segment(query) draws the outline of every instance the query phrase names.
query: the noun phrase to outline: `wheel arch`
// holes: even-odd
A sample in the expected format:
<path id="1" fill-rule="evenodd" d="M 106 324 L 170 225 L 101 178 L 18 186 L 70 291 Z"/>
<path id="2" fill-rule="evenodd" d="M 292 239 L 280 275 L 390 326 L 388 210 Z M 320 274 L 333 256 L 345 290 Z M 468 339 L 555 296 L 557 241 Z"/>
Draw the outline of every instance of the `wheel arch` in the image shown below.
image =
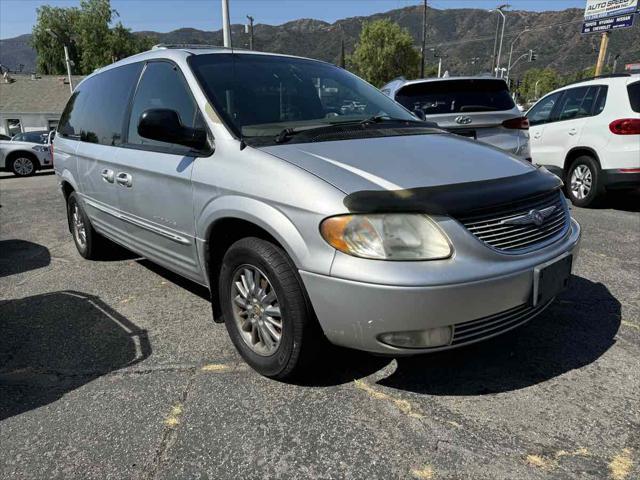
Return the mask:
<path id="1" fill-rule="evenodd" d="M 33 160 L 35 165 L 36 169 L 40 168 L 41 165 L 37 155 L 32 152 L 27 150 L 19 149 L 20 150 L 15 150 L 8 153 L 5 158 L 5 168 L 10 170 L 11 166 L 11 162 L 16 158 L 22 156 L 27 157 Z"/>
<path id="2" fill-rule="evenodd" d="M 599 168 L 601 168 L 600 160 L 598 155 L 594 149 L 590 147 L 581 146 L 577 146 L 572 148 L 566 155 L 563 167 L 563 172 L 566 176 L 571 165 L 575 160 L 581 156 L 589 156 L 593 158 L 597 163 Z"/>
<path id="3" fill-rule="evenodd" d="M 211 294 L 214 318 L 217 322 L 221 316 L 217 293 L 216 282 L 224 254 L 233 243 L 242 238 L 253 236 L 269 241 L 283 249 L 298 268 L 310 253 L 300 233 L 290 220 L 281 212 L 273 207 L 257 200 L 238 196 L 229 196 L 217 199 L 207 206 L 197 223 L 198 229 L 198 255 L 205 271 Z"/>

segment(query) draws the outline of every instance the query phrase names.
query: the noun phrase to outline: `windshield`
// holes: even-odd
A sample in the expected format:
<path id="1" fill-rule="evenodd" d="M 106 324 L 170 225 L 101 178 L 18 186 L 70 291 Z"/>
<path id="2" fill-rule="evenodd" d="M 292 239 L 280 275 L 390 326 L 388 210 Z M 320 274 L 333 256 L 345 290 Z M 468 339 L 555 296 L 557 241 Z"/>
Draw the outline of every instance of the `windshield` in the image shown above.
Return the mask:
<path id="1" fill-rule="evenodd" d="M 246 137 L 274 136 L 287 128 L 313 128 L 348 122 L 357 122 L 377 116 L 413 122 L 417 119 L 395 102 L 367 83 L 347 71 L 326 63 L 311 60 L 265 55 L 228 53 L 191 56 L 189 62 L 204 91 L 219 113 L 237 136 Z"/>
<path id="2" fill-rule="evenodd" d="M 21 133 L 16 135 L 11 139 L 14 141 L 18 141 L 34 143 L 45 144 L 47 139 L 48 132 L 37 131 L 39 132 L 33 132 Z"/>
<path id="3" fill-rule="evenodd" d="M 395 99 L 411 111 L 422 110 L 425 115 L 471 112 L 502 111 L 512 109 L 515 105 L 509 93 L 506 83 L 500 80 L 480 79 L 469 79 L 465 80 L 453 80 L 426 82 L 408 85 L 399 90 Z"/>

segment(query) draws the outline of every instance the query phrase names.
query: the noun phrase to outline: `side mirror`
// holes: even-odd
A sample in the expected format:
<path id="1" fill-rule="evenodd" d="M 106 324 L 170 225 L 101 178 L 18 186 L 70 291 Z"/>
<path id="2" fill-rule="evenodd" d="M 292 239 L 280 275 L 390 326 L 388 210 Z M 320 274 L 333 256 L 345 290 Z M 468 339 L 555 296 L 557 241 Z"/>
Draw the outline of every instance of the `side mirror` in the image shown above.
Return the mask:
<path id="1" fill-rule="evenodd" d="M 182 145 L 200 151 L 208 149 L 206 130 L 188 127 L 183 125 L 177 112 L 169 109 L 150 109 L 143 112 L 140 118 L 137 129 L 140 136 L 149 139 Z"/>
<path id="2" fill-rule="evenodd" d="M 412 113 L 419 119 L 423 121 L 424 121 L 427 119 L 423 110 L 419 108 L 415 108 Z"/>

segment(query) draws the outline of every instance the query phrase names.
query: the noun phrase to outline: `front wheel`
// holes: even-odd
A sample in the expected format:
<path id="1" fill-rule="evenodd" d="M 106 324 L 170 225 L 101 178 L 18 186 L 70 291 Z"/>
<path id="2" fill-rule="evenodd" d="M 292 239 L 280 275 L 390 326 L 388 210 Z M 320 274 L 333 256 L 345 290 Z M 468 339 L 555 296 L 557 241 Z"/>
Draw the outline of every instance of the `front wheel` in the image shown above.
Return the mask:
<path id="1" fill-rule="evenodd" d="M 22 177 L 30 176 L 36 173 L 37 166 L 37 162 L 31 157 L 27 155 L 22 155 L 15 158 L 11 163 L 11 169 L 13 173 L 17 176 Z"/>
<path id="2" fill-rule="evenodd" d="M 594 204 L 602 194 L 602 189 L 599 166 L 595 160 L 589 156 L 580 156 L 571 165 L 567 173 L 566 182 L 566 186 L 567 193 L 572 203 L 579 207 L 587 207 Z"/>
<path id="3" fill-rule="evenodd" d="M 225 254 L 219 278 L 219 295 L 225 324 L 231 339 L 244 360 L 259 373 L 265 376 L 278 379 L 289 379 L 300 373 L 314 355 L 322 337 L 308 302 L 300 279 L 292 262 L 282 249 L 270 242 L 257 238 L 245 238 L 234 243 Z"/>

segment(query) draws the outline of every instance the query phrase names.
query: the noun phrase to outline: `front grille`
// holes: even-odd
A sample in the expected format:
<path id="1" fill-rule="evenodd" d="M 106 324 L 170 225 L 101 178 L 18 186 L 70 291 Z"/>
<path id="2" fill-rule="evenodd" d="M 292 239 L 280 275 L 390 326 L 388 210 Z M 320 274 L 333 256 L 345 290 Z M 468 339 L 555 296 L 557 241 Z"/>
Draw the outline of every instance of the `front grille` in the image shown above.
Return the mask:
<path id="1" fill-rule="evenodd" d="M 519 253 L 541 247 L 556 240 L 565 234 L 569 225 L 569 216 L 564 198 L 560 190 L 547 193 L 482 212 L 459 218 L 460 222 L 477 238 L 486 244 L 498 250 L 511 253 Z M 532 222 L 526 223 L 527 219 L 522 217 L 529 215 L 533 210 L 542 211 L 552 207 L 556 208 L 538 225 Z M 510 224 L 510 222 L 516 223 L 519 221 L 523 222 L 519 224 Z"/>
<path id="2" fill-rule="evenodd" d="M 529 321 L 547 307 L 551 302 L 534 307 L 526 304 L 505 311 L 500 313 L 474 320 L 454 325 L 454 331 L 451 345 L 459 345 L 469 343 L 499 334 L 523 324 Z"/>

